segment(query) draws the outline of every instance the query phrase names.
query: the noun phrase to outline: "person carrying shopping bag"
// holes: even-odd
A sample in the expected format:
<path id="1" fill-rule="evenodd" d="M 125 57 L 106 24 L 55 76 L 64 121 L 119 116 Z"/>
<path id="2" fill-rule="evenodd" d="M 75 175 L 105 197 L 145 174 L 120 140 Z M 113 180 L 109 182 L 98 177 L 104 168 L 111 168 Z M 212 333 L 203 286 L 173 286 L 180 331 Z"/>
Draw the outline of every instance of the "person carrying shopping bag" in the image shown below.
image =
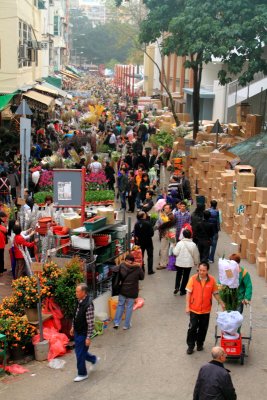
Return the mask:
<path id="1" fill-rule="evenodd" d="M 119 300 L 114 321 L 114 329 L 118 329 L 121 322 L 123 313 L 126 306 L 126 313 L 125 324 L 123 328 L 125 330 L 130 329 L 131 325 L 131 319 L 135 300 L 138 296 L 139 288 L 139 280 L 144 280 L 144 273 L 142 269 L 142 265 L 134 262 L 134 257 L 130 254 L 125 257 L 125 261 L 112 271 L 117 272 L 121 275 L 120 276 Z"/>
<path id="2" fill-rule="evenodd" d="M 176 273 L 176 277 L 174 295 L 176 295 L 180 290 L 180 296 L 187 294 L 185 289 L 189 279 L 190 273 L 192 267 L 197 266 L 199 262 L 199 254 L 198 249 L 196 245 L 192 240 L 192 235 L 190 231 L 191 230 L 183 229 L 183 237 L 176 245 L 173 249 L 173 255 L 176 256 L 176 261 L 175 263 L 177 272 Z"/>

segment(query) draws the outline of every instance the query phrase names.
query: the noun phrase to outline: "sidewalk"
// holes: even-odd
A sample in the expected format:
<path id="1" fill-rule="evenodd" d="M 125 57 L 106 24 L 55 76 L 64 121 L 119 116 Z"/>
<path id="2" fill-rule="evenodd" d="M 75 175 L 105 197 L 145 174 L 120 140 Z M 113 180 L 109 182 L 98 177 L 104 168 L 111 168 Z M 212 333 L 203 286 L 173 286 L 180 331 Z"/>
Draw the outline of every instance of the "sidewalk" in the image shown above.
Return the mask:
<path id="1" fill-rule="evenodd" d="M 76 399 L 81 397 L 114 400 L 167 400 L 192 400 L 193 389 L 200 366 L 210 360 L 210 351 L 214 343 L 214 330 L 217 305 L 214 303 L 208 332 L 204 352 L 195 352 L 190 356 L 186 355 L 186 335 L 188 324 L 188 317 L 185 313 L 185 298 L 173 295 L 175 273 L 163 270 L 151 276 L 146 276 L 141 285 L 140 296 L 146 300 L 143 308 L 134 312 L 132 329 L 123 332 L 122 327 L 116 332 L 110 324 L 103 336 L 95 337 L 90 350 L 102 358 L 96 372 L 91 373 L 88 380 L 74 384 L 73 379 L 76 375 L 76 360 L 73 352 L 65 356 L 66 364 L 64 370 L 53 370 L 47 367 L 47 362 L 31 362 L 27 366 L 31 372 L 18 377 L 7 377 L 0 382 L 0 392 L 6 399 L 27 400 L 34 400 L 38 394 L 38 400 L 65 399 Z M 255 266 L 242 262 L 251 274 L 254 288 L 253 306 L 253 339 L 248 357 L 242 367 L 238 361 L 227 362 L 225 366 L 232 371 L 232 378 L 239 400 L 258 399 L 266 399 L 265 391 L 267 374 L 267 286 L 263 278 L 257 276 Z M 222 232 L 219 239 L 218 254 L 228 254 L 230 238 Z M 154 240 L 155 267 L 157 265 L 159 248 L 157 236 Z M 217 276 L 217 262 L 211 266 L 211 273 Z M 245 310 L 244 334 L 248 324 L 248 315 Z"/>

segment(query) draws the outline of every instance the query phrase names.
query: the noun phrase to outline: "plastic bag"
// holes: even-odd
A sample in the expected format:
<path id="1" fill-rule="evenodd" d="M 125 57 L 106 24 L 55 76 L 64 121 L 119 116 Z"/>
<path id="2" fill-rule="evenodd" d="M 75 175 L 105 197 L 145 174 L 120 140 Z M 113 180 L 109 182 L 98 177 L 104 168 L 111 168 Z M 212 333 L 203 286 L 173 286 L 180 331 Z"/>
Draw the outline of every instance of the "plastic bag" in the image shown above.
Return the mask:
<path id="1" fill-rule="evenodd" d="M 14 365 L 7 366 L 5 367 L 5 371 L 8 372 L 12 374 L 23 374 L 27 372 L 31 372 L 29 370 L 25 368 L 20 365 L 16 364 L 12 364 Z M 1 366 L 2 368 L 4 367 L 2 366 Z"/>
<path id="2" fill-rule="evenodd" d="M 141 266 L 143 262 L 142 251 L 140 247 L 136 248 L 138 246 L 135 246 L 135 249 L 131 251 L 131 254 L 134 258 L 135 263 L 139 263 Z"/>
<path id="3" fill-rule="evenodd" d="M 145 302 L 143 298 L 139 297 L 135 300 L 135 302 L 133 308 L 134 311 L 139 308 L 142 308 Z"/>
<path id="4" fill-rule="evenodd" d="M 176 268 L 175 264 L 176 260 L 176 256 L 172 255 L 170 255 L 169 258 L 168 263 L 166 267 L 167 270 L 172 271 L 176 271 Z"/>
<path id="5" fill-rule="evenodd" d="M 45 339 L 49 341 L 49 348 L 48 359 L 49 361 L 57 357 L 58 356 L 64 355 L 66 352 L 66 345 L 67 345 L 69 341 L 68 337 L 64 334 L 63 333 L 59 333 L 56 329 L 52 328 L 44 328 L 43 333 L 44 339 Z M 33 337 L 32 342 L 34 344 L 38 343 L 40 340 L 40 335 L 38 334 Z"/>
<path id="6" fill-rule="evenodd" d="M 237 288 L 238 288 L 239 284 L 239 265 L 233 260 L 229 260 L 220 258 L 218 263 L 219 273 L 219 280 L 222 285 L 225 285 L 232 289 Z"/>
<path id="7" fill-rule="evenodd" d="M 217 319 L 217 323 L 218 327 L 222 330 L 222 332 L 230 335 L 235 336 L 235 335 L 242 324 L 243 320 L 243 316 L 237 311 L 233 311 L 229 312 L 226 311 L 222 312 L 218 312 Z"/>
<path id="8" fill-rule="evenodd" d="M 63 317 L 63 313 L 62 313 L 60 308 L 55 302 L 53 298 L 46 298 L 44 302 L 44 305 L 42 311 L 44 314 L 48 313 L 53 315 L 53 321 L 55 329 L 58 331 L 61 329 L 61 321 L 60 321 Z"/>
<path id="9" fill-rule="evenodd" d="M 48 366 L 51 368 L 56 369 L 60 369 L 64 368 L 64 367 L 66 363 L 66 361 L 62 359 L 54 358 L 56 359 L 54 359 L 50 361 L 49 360 Z"/>

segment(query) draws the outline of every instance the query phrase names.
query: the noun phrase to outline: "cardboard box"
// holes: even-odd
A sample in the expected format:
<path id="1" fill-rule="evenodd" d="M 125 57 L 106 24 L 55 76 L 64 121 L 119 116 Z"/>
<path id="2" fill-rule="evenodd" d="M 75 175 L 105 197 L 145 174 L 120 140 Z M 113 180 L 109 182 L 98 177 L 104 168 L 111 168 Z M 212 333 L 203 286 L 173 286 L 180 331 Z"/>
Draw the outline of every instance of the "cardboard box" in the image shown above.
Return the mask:
<path id="1" fill-rule="evenodd" d="M 258 212 L 259 205 L 260 203 L 256 201 L 252 201 L 251 208 L 251 214 L 254 218 Z"/>
<path id="2" fill-rule="evenodd" d="M 251 253 L 247 251 L 246 257 L 248 262 L 251 264 L 255 264 L 256 262 L 256 258 L 255 253 Z"/>
<path id="3" fill-rule="evenodd" d="M 261 133 L 262 123 L 262 116 L 257 114 L 247 114 L 246 121 L 246 137 L 251 137 Z"/>
<path id="4" fill-rule="evenodd" d="M 257 257 L 256 259 L 256 263 L 257 271 L 258 275 L 262 277 L 265 277 L 266 260 L 266 257 Z"/>
<path id="5" fill-rule="evenodd" d="M 239 135 L 240 127 L 238 124 L 234 123 L 229 123 L 228 126 L 228 134 L 233 135 Z"/>
<path id="6" fill-rule="evenodd" d="M 64 218 L 64 226 L 69 227 L 71 229 L 73 229 L 81 227 L 82 223 L 81 221 L 81 217 L 74 217 L 70 218 Z"/>
<path id="7" fill-rule="evenodd" d="M 236 177 L 237 185 L 237 190 L 240 194 L 245 188 L 246 190 L 249 186 L 253 186 L 255 181 L 255 174 L 247 172 L 238 172 Z"/>
<path id="8" fill-rule="evenodd" d="M 250 111 L 250 107 L 249 103 L 240 103 L 236 105 L 236 118 L 237 122 L 239 125 L 247 120 L 246 119 L 246 118 Z"/>
<path id="9" fill-rule="evenodd" d="M 267 188 L 265 187 L 257 187 L 256 190 L 257 191 L 256 196 L 256 201 L 258 201 L 260 203 L 267 204 Z"/>
<path id="10" fill-rule="evenodd" d="M 261 231 L 261 227 L 259 227 L 255 225 L 253 225 L 252 240 L 255 242 L 257 242 L 260 236 Z"/>

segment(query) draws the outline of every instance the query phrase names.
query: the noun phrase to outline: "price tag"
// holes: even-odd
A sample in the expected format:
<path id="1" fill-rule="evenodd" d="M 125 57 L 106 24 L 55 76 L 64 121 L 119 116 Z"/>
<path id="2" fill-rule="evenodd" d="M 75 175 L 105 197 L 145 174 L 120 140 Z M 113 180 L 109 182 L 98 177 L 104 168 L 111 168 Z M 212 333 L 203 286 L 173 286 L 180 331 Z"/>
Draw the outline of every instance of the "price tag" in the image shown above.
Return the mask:
<path id="1" fill-rule="evenodd" d="M 42 272 L 43 270 L 43 264 L 40 262 L 34 262 L 31 264 L 31 268 L 33 272 Z"/>
<path id="2" fill-rule="evenodd" d="M 229 270 L 225 270 L 226 275 L 228 279 L 233 278 L 233 273 L 231 269 L 227 269 Z"/>

